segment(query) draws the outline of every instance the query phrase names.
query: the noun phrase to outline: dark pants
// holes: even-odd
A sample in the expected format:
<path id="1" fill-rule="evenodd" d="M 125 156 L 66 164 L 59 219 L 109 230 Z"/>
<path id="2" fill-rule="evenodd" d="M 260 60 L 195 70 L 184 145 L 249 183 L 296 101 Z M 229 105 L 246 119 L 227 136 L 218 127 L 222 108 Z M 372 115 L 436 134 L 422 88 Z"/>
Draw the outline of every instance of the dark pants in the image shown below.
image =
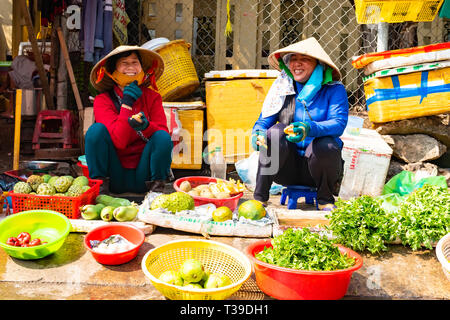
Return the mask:
<path id="1" fill-rule="evenodd" d="M 305 151 L 305 155 L 301 156 L 298 152 L 295 144 L 287 141 L 285 133 L 283 131 L 285 124 L 278 123 L 267 130 L 267 150 L 260 147 L 259 164 L 256 180 L 256 187 L 254 193 L 254 199 L 261 201 L 267 201 L 269 198 L 269 191 L 273 181 L 282 185 L 301 185 L 315 187 L 317 188 L 317 195 L 319 204 L 334 203 L 333 192 L 336 184 L 341 177 L 343 166 L 343 161 L 341 155 L 341 149 L 335 139 L 328 136 L 315 138 L 308 146 Z"/>
<path id="2" fill-rule="evenodd" d="M 146 145 L 142 153 L 138 166 L 134 169 L 123 168 L 117 154 L 116 150 L 106 127 L 100 123 L 95 123 L 91 125 L 86 133 L 85 142 L 85 147 L 86 159 L 89 171 L 89 176 L 94 179 L 98 177 L 110 177 L 110 190 L 114 193 L 134 192 L 141 193 L 148 191 L 144 181 L 164 180 L 168 178 L 170 171 L 173 144 L 170 135 L 166 131 L 160 130 L 153 133 Z"/>

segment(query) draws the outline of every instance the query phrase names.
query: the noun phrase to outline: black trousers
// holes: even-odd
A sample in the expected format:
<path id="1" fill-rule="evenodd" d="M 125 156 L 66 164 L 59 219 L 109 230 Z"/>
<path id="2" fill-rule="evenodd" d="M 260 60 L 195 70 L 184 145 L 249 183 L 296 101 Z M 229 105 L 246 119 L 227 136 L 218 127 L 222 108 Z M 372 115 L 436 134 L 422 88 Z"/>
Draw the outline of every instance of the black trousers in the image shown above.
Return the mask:
<path id="1" fill-rule="evenodd" d="M 269 191 L 273 181 L 282 185 L 301 185 L 315 187 L 317 188 L 317 195 L 319 204 L 334 203 L 333 191 L 338 180 L 342 178 L 343 166 L 343 162 L 341 154 L 341 149 L 335 139 L 329 136 L 315 138 L 306 148 L 304 157 L 298 154 L 295 144 L 288 141 L 283 131 L 286 125 L 278 123 L 267 130 L 267 149 L 260 147 L 259 164 L 256 180 L 256 187 L 254 193 L 254 199 L 261 201 L 267 201 L 269 198 Z"/>

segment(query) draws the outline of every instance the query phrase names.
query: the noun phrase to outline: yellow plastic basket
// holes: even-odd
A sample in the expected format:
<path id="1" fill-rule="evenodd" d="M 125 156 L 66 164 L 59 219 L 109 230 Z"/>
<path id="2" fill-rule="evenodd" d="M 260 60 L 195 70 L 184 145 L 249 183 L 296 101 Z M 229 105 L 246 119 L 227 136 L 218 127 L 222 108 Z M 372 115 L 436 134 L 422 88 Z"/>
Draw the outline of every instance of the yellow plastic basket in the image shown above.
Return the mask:
<path id="1" fill-rule="evenodd" d="M 156 82 L 160 94 L 161 94 L 163 101 L 175 101 L 190 94 L 196 90 L 200 85 L 197 73 L 189 52 L 190 44 L 185 42 L 184 40 L 175 40 L 167 43 L 154 50 L 162 57 L 164 64 L 164 71 L 160 78 Z"/>
<path id="2" fill-rule="evenodd" d="M 252 271 L 251 262 L 245 254 L 238 250 L 228 245 L 214 241 L 204 240 L 175 240 L 153 249 L 146 253 L 142 260 L 141 266 L 144 273 L 150 280 L 156 289 L 167 298 L 173 300 L 224 300 L 240 289 L 242 285 L 250 276 Z M 179 269 L 183 261 L 193 258 L 196 259 L 202 263 L 206 269 L 212 273 L 217 272 L 227 275 L 233 283 L 227 286 L 213 289 L 200 289 L 186 288 L 168 284 L 159 280 L 158 277 L 165 271 Z"/>
<path id="3" fill-rule="evenodd" d="M 411 0 L 407 1 L 403 0 L 355 0 L 355 6 L 357 22 L 360 24 L 372 24 L 381 22 L 394 23 L 398 23 L 408 21 L 420 22 L 421 21 L 433 21 L 443 2 L 443 0 L 432 0 L 428 1 L 418 0 Z"/>

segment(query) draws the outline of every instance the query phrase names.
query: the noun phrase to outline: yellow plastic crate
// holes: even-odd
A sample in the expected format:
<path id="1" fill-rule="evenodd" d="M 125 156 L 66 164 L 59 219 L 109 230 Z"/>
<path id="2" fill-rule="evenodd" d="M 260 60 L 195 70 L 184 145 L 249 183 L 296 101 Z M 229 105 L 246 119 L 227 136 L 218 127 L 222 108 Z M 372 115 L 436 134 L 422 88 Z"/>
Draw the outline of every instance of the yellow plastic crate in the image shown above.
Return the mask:
<path id="1" fill-rule="evenodd" d="M 207 107 L 206 114 L 208 146 L 212 148 L 216 146 L 221 146 L 227 163 L 234 163 L 249 156 L 253 150 L 250 142 L 251 132 L 254 124 L 258 118 L 261 111 L 264 100 L 275 78 L 271 74 L 267 74 L 265 78 L 254 78 L 249 72 L 242 74 L 237 77 L 233 76 L 220 79 L 214 76 L 205 82 L 206 96 L 206 103 Z M 270 70 L 262 70 L 269 72 Z"/>
<path id="2" fill-rule="evenodd" d="M 380 123 L 399 120 L 446 113 L 450 112 L 450 67 L 427 71 L 376 78 L 371 78 L 364 83 L 364 88 L 369 120 L 376 123 Z"/>
<path id="3" fill-rule="evenodd" d="M 421 22 L 422 21 L 433 21 L 438 12 L 444 0 L 433 0 L 429 1 L 413 0 L 408 1 L 402 0 L 355 0 L 355 4 L 357 23 L 362 24 L 373 24 L 381 22 L 394 23 L 399 23 L 407 21 Z"/>

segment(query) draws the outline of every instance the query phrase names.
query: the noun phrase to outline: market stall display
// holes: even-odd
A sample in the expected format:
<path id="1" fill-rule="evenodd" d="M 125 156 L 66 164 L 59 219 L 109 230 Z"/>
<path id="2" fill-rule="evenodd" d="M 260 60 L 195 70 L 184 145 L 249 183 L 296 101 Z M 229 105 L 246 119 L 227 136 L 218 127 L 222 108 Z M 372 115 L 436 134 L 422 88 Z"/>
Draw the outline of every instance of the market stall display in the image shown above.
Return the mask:
<path id="1" fill-rule="evenodd" d="M 143 231 L 130 224 L 122 223 L 116 224 L 109 224 L 97 227 L 86 234 L 84 241 L 84 244 L 88 251 L 90 251 L 95 260 L 101 264 L 112 265 L 118 265 L 129 262 L 131 260 L 136 257 L 145 239 L 145 235 Z M 106 245 L 107 249 L 106 251 L 96 250 L 100 242 L 105 241 L 107 238 Z M 124 249 L 125 250 L 120 250 L 120 248 L 114 248 L 115 244 L 120 246 L 127 242 L 131 242 L 131 246 Z M 125 238 L 125 241 L 120 241 L 121 239 L 117 235 Z M 117 236 L 110 239 L 110 237 L 115 235 Z"/>
<path id="2" fill-rule="evenodd" d="M 59 250 L 65 241 L 71 229 L 71 226 L 68 218 L 60 213 L 49 210 L 30 210 L 11 215 L 7 217 L 0 222 L 0 246 L 11 256 L 22 260 L 39 259 L 45 257 Z M 6 243 L 10 237 L 15 237 L 23 233 L 27 233 L 30 242 L 34 239 L 39 239 L 43 244 L 30 246 L 16 246 Z"/>
<path id="3" fill-rule="evenodd" d="M 339 245 L 335 246 L 327 239 L 309 231 L 307 228 L 294 231 L 290 228 L 284 233 L 270 240 L 260 240 L 247 247 L 246 252 L 252 262 L 255 272 L 256 281 L 260 289 L 267 294 L 277 299 L 302 300 L 340 299 L 345 295 L 353 272 L 362 267 L 363 262 L 361 257 L 354 251 Z"/>
<path id="4" fill-rule="evenodd" d="M 17 213 L 25 210 L 42 209 L 54 210 L 63 214 L 70 218 L 76 219 L 80 217 L 80 207 L 85 205 L 94 203 L 99 193 L 99 189 L 102 182 L 101 180 L 89 179 L 84 176 L 75 177 L 69 176 L 32 175 L 28 177 L 27 182 L 21 181 L 17 182 L 13 190 L 8 193 L 12 200 L 13 209 L 13 213 Z"/>
<path id="5" fill-rule="evenodd" d="M 212 203 L 218 207 L 221 206 L 226 206 L 233 210 L 237 207 L 239 200 L 243 195 L 243 191 L 245 190 L 245 186 L 239 182 L 222 180 L 210 177 L 196 176 L 178 178 L 174 183 L 173 186 L 175 190 L 186 192 L 191 195 L 194 200 L 196 206 L 205 204 Z"/>
<path id="6" fill-rule="evenodd" d="M 204 240 L 175 240 L 148 251 L 143 258 L 141 263 L 142 271 L 155 287 L 160 292 L 167 298 L 173 300 L 221 300 L 226 299 L 236 292 L 250 276 L 252 272 L 250 260 L 240 251 L 228 245 L 214 241 Z M 204 268 L 211 274 L 218 273 L 225 275 L 231 280 L 231 284 L 221 287 L 204 289 L 194 288 L 191 286 L 185 286 L 170 284 L 159 279 L 162 273 L 172 270 L 179 270 L 183 263 L 189 259 L 194 259 L 201 263 Z"/>

